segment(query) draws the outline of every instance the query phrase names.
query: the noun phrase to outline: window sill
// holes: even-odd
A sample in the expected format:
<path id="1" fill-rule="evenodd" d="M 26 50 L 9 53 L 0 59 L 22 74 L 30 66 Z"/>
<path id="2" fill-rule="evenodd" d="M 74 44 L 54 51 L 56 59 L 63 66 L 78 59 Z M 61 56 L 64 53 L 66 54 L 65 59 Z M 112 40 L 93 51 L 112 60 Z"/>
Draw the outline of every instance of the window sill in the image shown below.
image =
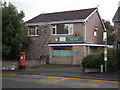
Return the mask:
<path id="1" fill-rule="evenodd" d="M 40 35 L 27 35 L 30 37 L 38 37 Z"/>
<path id="2" fill-rule="evenodd" d="M 74 57 L 72 56 L 51 56 L 54 57 L 60 58 L 65 57 Z"/>
<path id="3" fill-rule="evenodd" d="M 72 34 L 51 34 L 54 35 L 60 35 L 58 36 L 62 35 L 60 36 L 65 35 L 74 35 Z"/>

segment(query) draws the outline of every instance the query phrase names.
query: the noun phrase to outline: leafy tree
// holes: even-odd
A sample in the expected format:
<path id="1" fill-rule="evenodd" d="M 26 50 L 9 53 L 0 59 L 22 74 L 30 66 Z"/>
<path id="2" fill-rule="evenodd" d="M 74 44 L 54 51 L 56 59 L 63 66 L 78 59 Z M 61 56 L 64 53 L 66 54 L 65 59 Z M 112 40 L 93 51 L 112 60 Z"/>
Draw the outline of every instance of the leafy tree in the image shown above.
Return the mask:
<path id="1" fill-rule="evenodd" d="M 19 52 L 27 50 L 26 49 L 26 48 L 29 44 L 30 40 L 28 36 L 27 35 L 27 31 L 23 21 L 24 16 L 24 12 L 22 11 L 18 12 L 15 6 L 10 3 L 7 5 L 5 1 L 3 5 L 2 3 L 2 55 L 3 59 L 7 59 L 8 60 L 13 59 L 17 59 L 19 55 Z"/>
<path id="2" fill-rule="evenodd" d="M 115 38 L 114 27 L 115 26 L 111 25 L 110 21 L 106 20 L 106 22 L 104 19 L 104 23 L 107 31 L 107 40 L 108 44 L 112 45 L 113 43 L 114 45 Z"/>

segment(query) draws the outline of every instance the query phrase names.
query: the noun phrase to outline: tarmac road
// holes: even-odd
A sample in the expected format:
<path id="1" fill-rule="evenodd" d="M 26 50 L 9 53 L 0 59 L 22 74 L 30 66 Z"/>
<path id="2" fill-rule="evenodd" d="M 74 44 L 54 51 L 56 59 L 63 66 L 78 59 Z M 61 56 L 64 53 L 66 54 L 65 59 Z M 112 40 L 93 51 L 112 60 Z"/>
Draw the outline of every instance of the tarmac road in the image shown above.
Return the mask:
<path id="1" fill-rule="evenodd" d="M 25 75 L 9 74 L 3 74 L 2 77 L 3 85 L 2 83 L 4 89 L 5 88 L 118 88 L 118 82 L 116 81 L 111 81 L 101 80 L 85 79 L 76 78 L 68 77 L 51 76 L 45 75 Z"/>

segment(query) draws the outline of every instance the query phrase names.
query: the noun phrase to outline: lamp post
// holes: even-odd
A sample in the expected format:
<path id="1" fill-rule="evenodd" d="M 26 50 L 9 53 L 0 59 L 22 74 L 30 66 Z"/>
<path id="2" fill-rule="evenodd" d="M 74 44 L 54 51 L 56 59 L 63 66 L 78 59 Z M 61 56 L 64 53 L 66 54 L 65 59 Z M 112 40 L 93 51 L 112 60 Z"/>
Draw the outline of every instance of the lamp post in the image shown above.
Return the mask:
<path id="1" fill-rule="evenodd" d="M 107 34 L 106 30 L 103 34 L 103 41 L 105 41 L 104 53 L 104 57 L 105 67 L 105 72 L 107 72 Z"/>

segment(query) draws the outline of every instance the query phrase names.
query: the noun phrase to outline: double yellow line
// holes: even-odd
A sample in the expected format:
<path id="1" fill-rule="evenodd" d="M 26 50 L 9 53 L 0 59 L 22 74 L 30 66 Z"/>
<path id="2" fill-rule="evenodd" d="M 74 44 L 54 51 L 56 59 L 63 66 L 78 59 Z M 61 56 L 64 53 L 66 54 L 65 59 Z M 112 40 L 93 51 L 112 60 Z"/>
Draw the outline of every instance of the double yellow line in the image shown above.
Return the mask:
<path id="1" fill-rule="evenodd" d="M 58 78 L 69 79 L 73 79 L 82 80 L 86 80 L 92 82 L 105 82 L 116 83 L 120 83 L 120 81 L 116 81 L 104 80 L 91 79 L 87 79 L 79 78 L 67 77 L 59 76 L 55 76 L 43 75 L 37 75 L 34 74 L 30 76 L 38 76 L 49 77 Z M 1 75 L 18 75 L 16 74 L 0 74 Z"/>
<path id="2" fill-rule="evenodd" d="M 42 76 L 47 77 L 45 76 L 49 77 L 58 78 L 71 79 L 84 80 L 90 81 L 93 82 L 105 82 L 116 83 L 120 83 L 120 81 L 115 81 L 103 80 L 92 79 L 88 79 L 78 78 L 68 77 L 56 76 L 43 75 L 31 75 L 34 76 Z"/>
<path id="3" fill-rule="evenodd" d="M 0 74 L 1 75 L 18 75 L 16 74 Z"/>

